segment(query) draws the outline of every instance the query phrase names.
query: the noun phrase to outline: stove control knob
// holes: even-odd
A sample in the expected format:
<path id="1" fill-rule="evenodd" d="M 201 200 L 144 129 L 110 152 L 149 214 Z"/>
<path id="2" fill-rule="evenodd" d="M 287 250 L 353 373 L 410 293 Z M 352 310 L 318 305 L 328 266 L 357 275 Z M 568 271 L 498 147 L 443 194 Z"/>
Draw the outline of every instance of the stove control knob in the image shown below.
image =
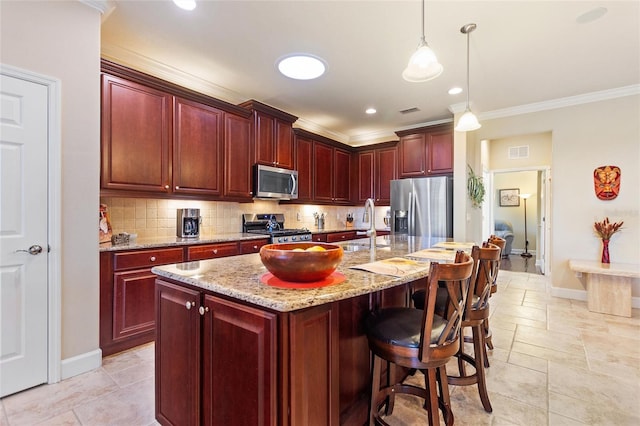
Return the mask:
<path id="1" fill-rule="evenodd" d="M 296 236 L 292 236 L 291 239 L 292 241 L 296 241 L 297 239 L 297 237 Z"/>

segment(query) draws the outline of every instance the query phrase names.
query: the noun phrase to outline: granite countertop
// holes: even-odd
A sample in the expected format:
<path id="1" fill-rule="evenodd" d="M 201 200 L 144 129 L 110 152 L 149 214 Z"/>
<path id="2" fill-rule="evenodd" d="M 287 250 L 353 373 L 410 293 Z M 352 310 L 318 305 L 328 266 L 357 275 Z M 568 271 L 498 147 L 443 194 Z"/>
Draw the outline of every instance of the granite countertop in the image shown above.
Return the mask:
<path id="1" fill-rule="evenodd" d="M 128 244 L 124 244 L 114 245 L 110 243 L 104 243 L 99 245 L 99 251 L 119 251 L 140 249 L 149 248 L 158 248 L 180 246 L 199 244 L 218 243 L 247 240 L 264 239 L 269 237 L 265 235 L 242 233 L 224 233 L 226 234 L 208 235 L 204 235 L 197 238 L 162 237 L 138 238 Z"/>
<path id="2" fill-rule="evenodd" d="M 434 243 L 443 240 L 397 235 L 376 237 L 376 247 L 371 250 L 369 238 L 340 243 L 345 249 L 343 260 L 337 271 L 345 275 L 346 281 L 326 287 L 307 289 L 286 289 L 274 287 L 262 283 L 260 277 L 267 272 L 257 253 L 237 256 L 230 258 L 216 259 L 153 267 L 152 272 L 156 275 L 194 286 L 206 290 L 277 311 L 284 312 L 292 311 L 319 305 L 374 292 L 426 277 L 428 273 L 428 262 L 424 262 L 425 270 L 398 277 L 378 274 L 349 268 L 349 267 L 395 257 L 403 257 L 420 250 L 431 247 Z"/>

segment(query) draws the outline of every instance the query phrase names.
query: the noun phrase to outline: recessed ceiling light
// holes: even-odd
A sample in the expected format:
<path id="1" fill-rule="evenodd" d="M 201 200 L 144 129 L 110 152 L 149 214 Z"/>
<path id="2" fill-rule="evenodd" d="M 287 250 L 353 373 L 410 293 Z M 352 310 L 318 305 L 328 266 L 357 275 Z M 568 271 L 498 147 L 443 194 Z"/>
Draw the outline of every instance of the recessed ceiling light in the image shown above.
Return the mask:
<path id="1" fill-rule="evenodd" d="M 374 114 L 378 111 L 374 108 L 368 108 L 365 110 L 366 114 Z"/>
<path id="2" fill-rule="evenodd" d="M 326 67 L 324 62 L 317 57 L 306 54 L 296 54 L 280 59 L 278 62 L 278 68 L 281 73 L 289 78 L 301 80 L 308 80 L 317 78 L 324 74 Z"/>
<path id="3" fill-rule="evenodd" d="M 179 8 L 190 11 L 195 9 L 196 5 L 196 1 L 194 0 L 173 0 L 174 4 L 178 6 Z"/>
<path id="4" fill-rule="evenodd" d="M 597 7 L 584 13 L 580 15 L 576 18 L 576 23 L 583 24 L 587 23 L 592 22 L 604 16 L 608 12 L 607 8 L 603 7 Z"/>
<path id="5" fill-rule="evenodd" d="M 450 89 L 449 89 L 448 93 L 451 95 L 454 95 L 462 93 L 463 89 L 459 87 L 454 87 Z"/>

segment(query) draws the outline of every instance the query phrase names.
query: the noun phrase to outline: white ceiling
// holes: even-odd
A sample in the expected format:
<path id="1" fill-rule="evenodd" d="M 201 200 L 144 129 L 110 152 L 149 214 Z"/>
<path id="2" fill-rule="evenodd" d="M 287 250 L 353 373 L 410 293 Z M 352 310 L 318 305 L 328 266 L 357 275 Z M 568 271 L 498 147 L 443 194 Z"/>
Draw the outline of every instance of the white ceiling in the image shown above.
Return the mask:
<path id="1" fill-rule="evenodd" d="M 466 87 L 466 36 L 459 31 L 462 26 L 473 21 L 478 29 L 470 35 L 470 95 L 472 108 L 481 120 L 506 109 L 614 89 L 618 92 L 638 91 L 640 80 L 640 1 L 426 1 L 426 38 L 445 68 L 437 79 L 422 84 L 403 81 L 401 74 L 421 35 L 421 4 L 420 0 L 352 1 L 230 1 L 198 0 L 196 10 L 189 12 L 178 9 L 170 0 L 156 1 L 108 0 L 109 10 L 103 15 L 101 56 L 236 104 L 252 98 L 300 117 L 297 125 L 352 145 L 395 139 L 394 131 L 452 118 L 451 108 L 457 111 L 466 101 L 466 92 L 453 96 L 446 92 L 453 86 Z M 324 59 L 328 65 L 326 74 L 314 81 L 296 81 L 280 75 L 276 67 L 276 59 L 294 52 L 310 53 Z M 581 24 L 575 18 L 598 7 L 606 7 L 607 13 L 597 21 Z M 371 117 L 363 111 L 372 105 L 379 112 Z M 403 115 L 398 111 L 418 107 L 418 112 Z"/>

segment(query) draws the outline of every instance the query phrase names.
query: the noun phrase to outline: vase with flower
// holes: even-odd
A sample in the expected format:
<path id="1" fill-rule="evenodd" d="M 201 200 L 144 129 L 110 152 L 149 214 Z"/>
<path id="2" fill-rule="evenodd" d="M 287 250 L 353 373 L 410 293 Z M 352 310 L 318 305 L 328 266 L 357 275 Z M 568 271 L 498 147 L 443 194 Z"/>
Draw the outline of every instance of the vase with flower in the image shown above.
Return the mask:
<path id="1" fill-rule="evenodd" d="M 601 239 L 603 244 L 602 251 L 601 263 L 608 264 L 610 263 L 609 247 L 609 243 L 612 236 L 622 228 L 623 222 L 610 222 L 607 216 L 603 221 L 594 223 L 594 229 L 596 233 Z"/>

